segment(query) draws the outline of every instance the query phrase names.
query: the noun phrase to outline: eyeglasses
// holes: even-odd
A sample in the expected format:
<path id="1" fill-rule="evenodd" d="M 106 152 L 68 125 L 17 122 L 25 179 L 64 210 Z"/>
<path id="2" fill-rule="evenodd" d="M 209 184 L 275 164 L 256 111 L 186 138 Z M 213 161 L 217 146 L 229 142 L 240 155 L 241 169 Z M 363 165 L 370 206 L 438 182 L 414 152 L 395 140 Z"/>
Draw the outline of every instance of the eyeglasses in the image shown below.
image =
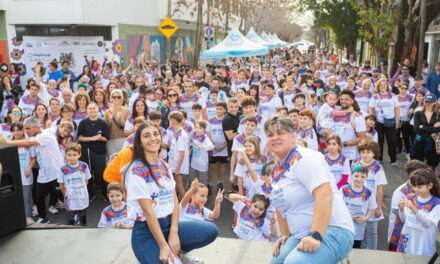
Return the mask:
<path id="1" fill-rule="evenodd" d="M 178 97 L 178 95 L 176 94 L 168 94 L 168 97 Z"/>

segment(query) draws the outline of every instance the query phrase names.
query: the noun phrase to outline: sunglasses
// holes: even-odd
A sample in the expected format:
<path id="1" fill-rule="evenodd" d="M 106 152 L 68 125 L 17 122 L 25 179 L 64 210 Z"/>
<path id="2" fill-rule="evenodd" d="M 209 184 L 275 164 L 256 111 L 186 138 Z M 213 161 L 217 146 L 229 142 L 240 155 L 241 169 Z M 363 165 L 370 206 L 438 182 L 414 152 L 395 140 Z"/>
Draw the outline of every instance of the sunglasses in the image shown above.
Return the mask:
<path id="1" fill-rule="evenodd" d="M 122 99 L 122 97 L 120 96 L 112 96 L 112 99 Z"/>
<path id="2" fill-rule="evenodd" d="M 168 94 L 168 97 L 177 97 L 179 95 L 175 94 Z"/>

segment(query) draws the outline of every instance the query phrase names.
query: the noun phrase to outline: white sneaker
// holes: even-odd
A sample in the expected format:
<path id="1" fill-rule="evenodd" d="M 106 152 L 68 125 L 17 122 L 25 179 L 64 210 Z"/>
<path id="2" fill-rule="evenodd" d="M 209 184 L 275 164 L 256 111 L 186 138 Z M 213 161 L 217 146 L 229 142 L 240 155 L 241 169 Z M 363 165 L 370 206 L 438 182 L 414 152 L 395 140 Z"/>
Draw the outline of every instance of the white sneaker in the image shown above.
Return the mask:
<path id="1" fill-rule="evenodd" d="M 34 217 L 38 216 L 38 210 L 36 206 L 34 205 L 32 209 L 32 216 Z"/>
<path id="2" fill-rule="evenodd" d="M 36 222 L 30 217 L 26 217 L 26 225 L 28 226 L 33 224 Z"/>
<path id="3" fill-rule="evenodd" d="M 201 260 L 197 258 L 188 256 L 187 254 L 182 254 L 181 257 L 182 264 L 203 264 L 205 263 Z"/>
<path id="4" fill-rule="evenodd" d="M 398 161 L 391 163 L 391 166 L 396 167 L 397 167 L 400 165 L 396 162 Z"/>
<path id="5" fill-rule="evenodd" d="M 49 224 L 50 223 L 48 219 L 47 218 L 43 219 L 44 218 L 38 218 L 36 222 L 34 223 L 43 224 Z"/>
<path id="6" fill-rule="evenodd" d="M 48 209 L 48 211 L 52 214 L 56 214 L 60 211 L 53 206 L 50 206 Z"/>

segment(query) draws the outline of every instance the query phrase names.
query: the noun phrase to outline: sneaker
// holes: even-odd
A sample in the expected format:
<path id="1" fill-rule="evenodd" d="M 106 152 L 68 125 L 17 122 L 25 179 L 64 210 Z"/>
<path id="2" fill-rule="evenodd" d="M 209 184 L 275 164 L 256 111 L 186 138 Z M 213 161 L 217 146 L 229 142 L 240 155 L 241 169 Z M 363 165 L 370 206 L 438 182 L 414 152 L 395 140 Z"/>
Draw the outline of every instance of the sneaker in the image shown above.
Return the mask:
<path id="1" fill-rule="evenodd" d="M 205 263 L 201 260 L 197 258 L 188 256 L 187 254 L 182 254 L 181 257 L 182 264 L 203 264 Z"/>
<path id="2" fill-rule="evenodd" d="M 391 166 L 396 167 L 400 166 L 399 165 L 396 160 L 395 162 L 391 163 Z"/>
<path id="3" fill-rule="evenodd" d="M 36 206 L 34 205 L 32 209 L 32 216 L 34 217 L 38 216 L 38 210 Z"/>
<path id="4" fill-rule="evenodd" d="M 50 206 L 48 209 L 48 210 L 51 214 L 55 214 L 59 213 L 59 210 L 54 207 L 55 206 Z"/>
<path id="5" fill-rule="evenodd" d="M 36 222 L 30 217 L 26 217 L 26 225 L 28 226 L 33 224 Z"/>
<path id="6" fill-rule="evenodd" d="M 49 224 L 50 223 L 48 219 L 49 218 L 38 218 L 38 220 L 34 223 L 43 224 Z"/>
<path id="7" fill-rule="evenodd" d="M 55 208 L 60 209 L 64 209 L 64 203 L 62 201 L 58 200 L 55 206 Z"/>

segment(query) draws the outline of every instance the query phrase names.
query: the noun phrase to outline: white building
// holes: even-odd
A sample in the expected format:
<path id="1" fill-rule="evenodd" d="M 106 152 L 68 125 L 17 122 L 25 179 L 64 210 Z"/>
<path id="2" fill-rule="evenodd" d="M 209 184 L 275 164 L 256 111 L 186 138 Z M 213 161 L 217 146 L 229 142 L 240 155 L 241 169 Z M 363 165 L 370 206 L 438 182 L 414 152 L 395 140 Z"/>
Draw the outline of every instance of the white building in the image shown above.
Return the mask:
<path id="1" fill-rule="evenodd" d="M 166 40 L 159 31 L 158 26 L 167 15 L 169 1 L 171 4 L 171 10 L 174 10 L 177 0 L 48 0 L 0 0 L 0 62 L 10 61 L 19 63 L 25 55 L 26 48 L 20 44 L 24 37 L 56 37 L 60 39 L 67 36 L 74 37 L 80 36 L 85 37 L 102 37 L 107 54 L 110 58 L 129 60 L 135 58 L 144 51 L 156 58 L 160 58 L 161 63 L 165 63 Z M 179 29 L 170 40 L 171 56 L 178 56 L 189 62 L 193 48 L 196 18 L 193 11 L 196 1 L 187 8 L 182 8 L 172 16 Z M 212 23 L 222 26 L 216 20 Z M 206 22 L 206 12 L 204 20 Z"/>

